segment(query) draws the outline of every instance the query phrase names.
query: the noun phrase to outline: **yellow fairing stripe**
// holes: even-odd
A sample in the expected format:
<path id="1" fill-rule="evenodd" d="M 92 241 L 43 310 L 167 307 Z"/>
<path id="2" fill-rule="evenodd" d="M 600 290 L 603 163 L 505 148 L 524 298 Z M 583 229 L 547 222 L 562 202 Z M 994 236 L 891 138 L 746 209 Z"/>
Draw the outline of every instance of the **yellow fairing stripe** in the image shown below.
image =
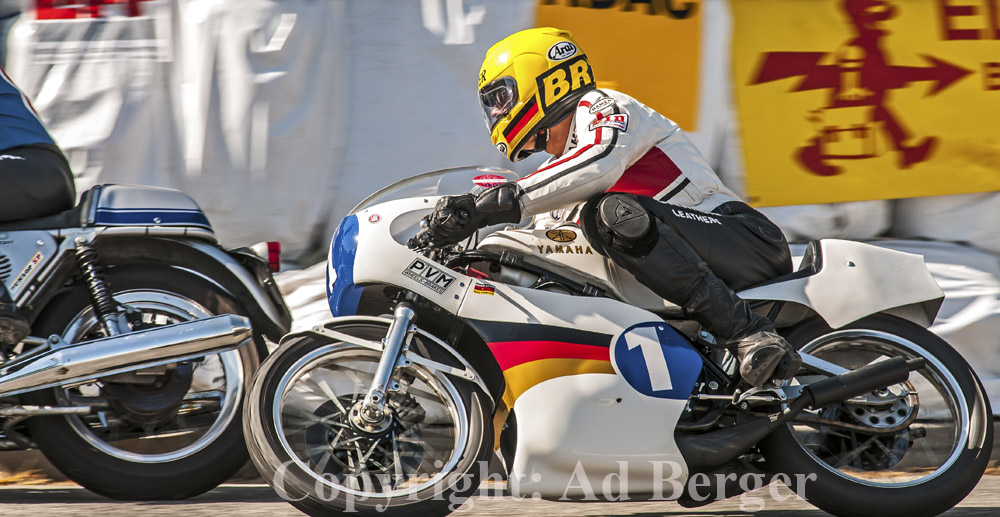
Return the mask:
<path id="1" fill-rule="evenodd" d="M 531 387 L 544 381 L 558 377 L 591 373 L 616 374 L 610 361 L 566 358 L 548 358 L 524 363 L 510 368 L 504 371 L 507 386 L 504 399 L 508 407 L 512 407 L 515 400 Z"/>

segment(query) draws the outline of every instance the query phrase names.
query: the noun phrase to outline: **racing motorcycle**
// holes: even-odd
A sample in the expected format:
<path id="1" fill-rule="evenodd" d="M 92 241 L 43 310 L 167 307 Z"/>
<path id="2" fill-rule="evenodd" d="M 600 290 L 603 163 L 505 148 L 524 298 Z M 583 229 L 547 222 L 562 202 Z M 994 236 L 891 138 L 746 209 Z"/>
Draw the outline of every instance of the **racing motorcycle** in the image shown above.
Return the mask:
<path id="1" fill-rule="evenodd" d="M 227 251 L 220 247 L 208 220 L 193 199 L 178 191 L 152 187 L 101 185 L 84 192 L 77 207 L 55 215 L 0 224 L 0 276 L 17 305 L 30 320 L 33 334 L 15 345 L 0 347 L 0 450 L 39 448 L 53 465 L 72 480 L 97 493 L 117 499 L 173 499 L 189 497 L 210 490 L 237 472 L 248 461 L 240 419 L 243 395 L 266 350 L 264 337 L 276 341 L 290 328 L 291 317 L 271 276 L 281 260 L 278 242 Z"/>
<path id="2" fill-rule="evenodd" d="M 443 515 L 458 508 L 491 473 L 485 466 L 496 450 L 506 471 L 507 489 L 513 496 L 566 500 L 675 500 L 691 508 L 755 488 L 746 476 L 783 482 L 820 509 L 838 515 L 934 515 L 953 507 L 974 488 L 986 468 L 993 442 L 992 413 L 982 386 L 965 359 L 928 329 L 944 297 L 920 256 L 848 241 L 820 240 L 809 244 L 798 271 L 739 292 L 800 351 L 804 364 L 792 380 L 756 388 L 739 380 L 737 360 L 706 331 L 596 252 L 573 223 L 550 229 L 488 228 L 461 245 L 407 247 L 438 198 L 517 179 L 511 171 L 462 167 L 411 178 L 371 195 L 345 218 L 333 236 L 327 272 L 332 321 L 285 337 L 254 378 L 245 409 L 244 428 L 254 464 L 282 497 L 312 515 Z"/>

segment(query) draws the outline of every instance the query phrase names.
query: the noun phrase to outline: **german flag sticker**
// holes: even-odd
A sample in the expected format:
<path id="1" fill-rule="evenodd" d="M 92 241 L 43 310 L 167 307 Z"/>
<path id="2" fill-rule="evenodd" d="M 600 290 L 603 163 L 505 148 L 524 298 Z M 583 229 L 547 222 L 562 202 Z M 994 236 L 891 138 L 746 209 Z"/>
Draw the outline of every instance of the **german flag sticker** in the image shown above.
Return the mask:
<path id="1" fill-rule="evenodd" d="M 495 287 L 487 283 L 477 282 L 472 291 L 476 294 L 484 294 L 492 296 L 495 294 Z"/>

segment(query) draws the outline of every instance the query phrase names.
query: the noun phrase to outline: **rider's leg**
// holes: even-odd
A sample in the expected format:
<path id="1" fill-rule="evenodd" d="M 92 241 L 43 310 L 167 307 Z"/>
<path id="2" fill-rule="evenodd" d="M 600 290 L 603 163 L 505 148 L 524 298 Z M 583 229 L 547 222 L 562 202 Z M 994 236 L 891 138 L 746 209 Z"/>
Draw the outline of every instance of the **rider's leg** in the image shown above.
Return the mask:
<path id="1" fill-rule="evenodd" d="M 75 186 L 69 164 L 58 147 L 50 144 L 37 144 L 7 149 L 0 152 L 0 222 L 5 222 L 54 214 L 72 208 L 76 200 Z M 15 344 L 31 333 L 28 320 L 17 308 L 5 286 L 0 281 L 0 344 Z"/>
<path id="2" fill-rule="evenodd" d="M 591 200 L 585 209 L 582 218 L 584 232 L 598 251 L 629 271 L 641 282 L 663 298 L 682 307 L 686 314 L 712 332 L 721 344 L 735 348 L 741 360 L 741 376 L 751 384 L 760 385 L 776 376 L 787 377 L 797 369 L 798 357 L 788 344 L 776 334 L 770 322 L 751 311 L 747 303 L 736 295 L 730 285 L 741 288 L 791 271 L 789 252 L 780 231 L 746 205 L 737 204 L 715 213 L 703 213 L 628 194 L 611 193 Z"/>

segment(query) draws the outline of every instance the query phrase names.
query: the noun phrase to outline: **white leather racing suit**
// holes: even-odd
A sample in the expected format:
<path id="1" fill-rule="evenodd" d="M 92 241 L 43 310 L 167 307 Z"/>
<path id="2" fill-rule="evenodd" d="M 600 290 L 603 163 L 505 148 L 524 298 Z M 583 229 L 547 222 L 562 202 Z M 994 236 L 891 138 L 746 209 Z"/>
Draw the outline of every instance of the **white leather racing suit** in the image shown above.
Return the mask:
<path id="1" fill-rule="evenodd" d="M 613 90 L 599 89 L 584 94 L 574 114 L 566 149 L 561 156 L 549 159 L 534 172 L 518 181 L 523 190 L 520 200 L 523 215 L 535 215 L 534 226 L 545 227 L 578 220 L 580 203 L 597 194 L 609 191 L 632 193 L 703 212 L 710 212 L 723 203 L 740 200 L 721 181 L 680 127 L 675 123 L 625 94 Z"/>
<path id="2" fill-rule="evenodd" d="M 678 125 L 625 94 L 610 90 L 594 90 L 582 96 L 572 120 L 571 135 L 561 156 L 550 159 L 531 174 L 519 180 L 522 215 L 534 215 L 533 225 L 538 229 L 564 224 L 580 224 L 591 245 L 663 298 L 683 308 L 686 314 L 711 330 L 721 343 L 734 343 L 747 336 L 773 328 L 733 292 L 792 271 L 789 250 L 780 229 L 742 201 L 725 186 Z M 615 236 L 615 225 L 596 216 L 605 202 L 629 207 L 627 212 L 613 211 L 619 223 L 632 219 L 637 211 L 646 211 L 654 229 L 630 245 Z"/>

